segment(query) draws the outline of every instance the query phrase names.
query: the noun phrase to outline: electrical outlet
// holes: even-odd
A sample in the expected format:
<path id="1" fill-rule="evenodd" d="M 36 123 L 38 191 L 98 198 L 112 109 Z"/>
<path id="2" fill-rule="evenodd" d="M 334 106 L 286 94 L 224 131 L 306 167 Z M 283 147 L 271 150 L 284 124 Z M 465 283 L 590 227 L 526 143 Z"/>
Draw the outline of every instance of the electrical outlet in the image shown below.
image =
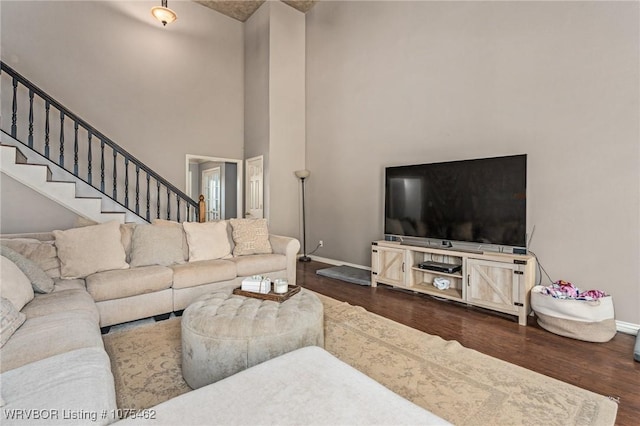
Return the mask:
<path id="1" fill-rule="evenodd" d="M 323 240 L 319 240 L 319 247 L 323 247 Z"/>

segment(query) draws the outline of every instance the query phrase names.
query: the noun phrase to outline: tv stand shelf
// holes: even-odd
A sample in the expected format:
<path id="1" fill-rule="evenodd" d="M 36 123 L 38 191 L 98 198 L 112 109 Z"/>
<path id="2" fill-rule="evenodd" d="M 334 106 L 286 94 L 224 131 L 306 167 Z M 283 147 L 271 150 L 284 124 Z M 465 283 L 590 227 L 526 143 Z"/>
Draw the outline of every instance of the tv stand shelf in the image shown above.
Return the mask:
<path id="1" fill-rule="evenodd" d="M 388 241 L 377 241 L 372 243 L 372 286 L 376 287 L 379 283 L 493 310 L 517 316 L 520 325 L 526 325 L 530 309 L 530 292 L 535 282 L 536 259 L 532 256 L 500 253 L 479 253 L 420 246 L 414 246 Z M 419 268 L 419 264 L 428 261 L 437 262 L 460 266 L 460 271 L 451 273 Z M 441 290 L 433 285 L 435 278 L 442 278 L 448 280 L 449 288 Z"/>

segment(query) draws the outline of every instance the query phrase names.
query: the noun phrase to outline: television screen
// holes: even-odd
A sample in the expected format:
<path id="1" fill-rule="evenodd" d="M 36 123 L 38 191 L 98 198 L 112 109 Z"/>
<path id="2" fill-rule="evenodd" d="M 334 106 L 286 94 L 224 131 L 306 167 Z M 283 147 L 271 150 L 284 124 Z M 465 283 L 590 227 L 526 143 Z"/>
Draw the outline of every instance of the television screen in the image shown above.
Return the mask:
<path id="1" fill-rule="evenodd" d="M 526 154 L 502 157 L 391 167 L 385 168 L 385 234 L 390 235 L 519 247 L 526 247 Z"/>

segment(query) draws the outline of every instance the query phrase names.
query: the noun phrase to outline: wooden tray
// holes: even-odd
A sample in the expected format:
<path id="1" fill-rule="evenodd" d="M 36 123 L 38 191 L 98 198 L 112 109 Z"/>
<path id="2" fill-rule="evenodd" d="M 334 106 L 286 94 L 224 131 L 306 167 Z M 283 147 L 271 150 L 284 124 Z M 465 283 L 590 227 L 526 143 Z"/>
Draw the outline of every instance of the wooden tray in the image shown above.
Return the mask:
<path id="1" fill-rule="evenodd" d="M 293 285 L 289 285 L 286 293 L 279 294 L 272 291 L 266 294 L 254 292 L 245 291 L 241 290 L 241 287 L 236 288 L 233 290 L 233 294 L 254 298 L 266 300 L 275 301 L 280 303 L 283 302 L 299 292 L 300 292 L 301 288 L 300 286 Z"/>

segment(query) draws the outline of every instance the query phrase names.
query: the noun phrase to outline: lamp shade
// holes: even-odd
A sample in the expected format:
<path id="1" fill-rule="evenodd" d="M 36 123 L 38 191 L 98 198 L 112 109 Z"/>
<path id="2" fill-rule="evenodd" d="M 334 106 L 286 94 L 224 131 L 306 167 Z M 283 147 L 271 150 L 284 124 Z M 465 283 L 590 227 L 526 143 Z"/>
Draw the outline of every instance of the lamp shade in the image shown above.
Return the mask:
<path id="1" fill-rule="evenodd" d="M 294 172 L 297 178 L 304 179 L 309 177 L 310 175 L 310 171 L 306 169 L 302 170 L 299 170 Z"/>
<path id="2" fill-rule="evenodd" d="M 162 22 L 162 24 L 166 26 L 166 24 L 174 22 L 178 18 L 175 12 L 167 7 L 166 6 L 166 2 L 163 1 L 163 6 L 156 6 L 151 8 L 151 13 L 158 21 Z"/>

